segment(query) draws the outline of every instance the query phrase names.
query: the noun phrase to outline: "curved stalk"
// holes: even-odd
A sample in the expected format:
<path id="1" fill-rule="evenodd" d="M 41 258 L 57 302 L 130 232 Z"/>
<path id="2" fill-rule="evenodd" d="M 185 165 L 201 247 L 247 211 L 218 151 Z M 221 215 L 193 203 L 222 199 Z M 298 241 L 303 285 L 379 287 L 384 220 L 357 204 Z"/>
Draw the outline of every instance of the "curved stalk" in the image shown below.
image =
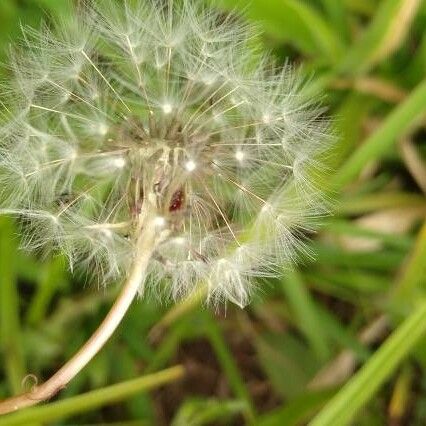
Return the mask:
<path id="1" fill-rule="evenodd" d="M 16 411 L 20 409 L 38 404 L 53 397 L 69 383 L 90 361 L 102 348 L 109 339 L 121 322 L 132 302 L 140 290 L 144 280 L 147 266 L 156 245 L 157 240 L 155 226 L 150 223 L 143 231 L 137 243 L 137 249 L 134 263 L 127 280 L 121 292 L 106 317 L 91 337 L 69 361 L 64 365 L 49 379 L 41 385 L 34 388 L 29 392 L 4 400 L 0 402 L 0 415 Z"/>

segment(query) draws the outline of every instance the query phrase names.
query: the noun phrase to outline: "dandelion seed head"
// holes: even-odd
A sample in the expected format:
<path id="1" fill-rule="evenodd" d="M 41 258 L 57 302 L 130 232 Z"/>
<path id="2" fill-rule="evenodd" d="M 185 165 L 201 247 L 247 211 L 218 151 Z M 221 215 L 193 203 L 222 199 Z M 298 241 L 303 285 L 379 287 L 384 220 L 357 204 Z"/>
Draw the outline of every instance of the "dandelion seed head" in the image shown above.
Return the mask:
<path id="1" fill-rule="evenodd" d="M 184 297 L 196 290 L 200 282 L 208 283 L 208 301 L 215 304 L 227 299 L 241 306 L 248 302 L 255 277 L 275 274 L 283 262 L 296 259 L 306 231 L 311 229 L 315 217 L 324 212 L 322 197 L 308 170 L 322 171 L 315 158 L 329 147 L 329 130 L 315 101 L 302 95 L 303 79 L 289 66 L 274 66 L 270 57 L 253 51 L 251 40 L 258 31 L 238 16 L 226 16 L 190 0 L 174 2 L 104 0 L 97 2 L 65 23 L 39 30 L 25 29 L 22 46 L 10 56 L 15 78 L 3 95 L 9 109 L 0 126 L 0 212 L 24 217 L 25 244 L 29 249 L 52 248 L 62 251 L 68 258 L 72 269 L 79 266 L 92 272 L 101 285 L 122 278 L 130 268 L 138 236 L 152 225 L 161 237 L 149 266 L 148 287 L 174 298 Z"/>

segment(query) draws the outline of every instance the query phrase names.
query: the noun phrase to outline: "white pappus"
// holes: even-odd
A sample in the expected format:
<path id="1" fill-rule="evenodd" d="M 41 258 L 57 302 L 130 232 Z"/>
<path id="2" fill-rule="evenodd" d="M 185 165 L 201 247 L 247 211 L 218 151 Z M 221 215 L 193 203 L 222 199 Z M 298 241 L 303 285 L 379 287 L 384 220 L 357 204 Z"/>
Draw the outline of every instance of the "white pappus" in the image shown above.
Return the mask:
<path id="1" fill-rule="evenodd" d="M 158 235 L 148 266 L 146 289 L 178 299 L 193 293 L 202 282 L 208 287 L 208 301 L 215 303 L 226 299 L 243 307 L 248 301 L 254 278 L 275 273 L 280 266 L 294 260 L 315 217 L 324 212 L 324 202 L 311 174 L 319 168 L 315 158 L 330 146 L 328 126 L 316 101 L 304 97 L 302 81 L 290 66 L 276 67 L 270 57 L 254 49 L 257 30 L 234 15 L 224 15 L 189 0 L 163 2 L 152 0 L 115 2 L 108 0 L 81 11 L 73 18 L 40 30 L 24 29 L 22 48 L 12 54 L 13 81 L 2 88 L 4 111 L 0 134 L 0 212 L 21 216 L 26 247 L 33 249 L 49 247 L 64 252 L 71 265 L 86 268 L 102 284 L 126 277 L 136 254 L 135 243 L 147 226 L 155 227 Z"/>

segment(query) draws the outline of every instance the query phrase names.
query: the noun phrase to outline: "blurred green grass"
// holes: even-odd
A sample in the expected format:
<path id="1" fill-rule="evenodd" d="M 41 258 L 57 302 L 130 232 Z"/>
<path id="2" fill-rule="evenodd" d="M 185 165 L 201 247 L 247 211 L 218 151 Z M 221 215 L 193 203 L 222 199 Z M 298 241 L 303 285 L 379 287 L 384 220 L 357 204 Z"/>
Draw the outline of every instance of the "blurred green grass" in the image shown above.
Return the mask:
<path id="1" fill-rule="evenodd" d="M 280 62 L 289 58 L 300 66 L 310 80 L 308 89 L 313 97 L 322 93 L 335 130 L 336 142 L 333 154 L 325 159 L 330 170 L 326 180 L 332 182 L 333 216 L 327 219 L 311 244 L 316 259 L 306 259 L 295 272 L 283 272 L 283 278 L 261 283 L 262 290 L 245 312 L 228 305 L 226 312 L 210 312 L 195 298 L 175 307 L 148 300 L 136 303 L 110 343 L 58 397 L 61 401 L 1 420 L 0 425 L 20 424 L 85 425 L 91 424 L 152 425 L 254 424 L 264 426 L 305 424 L 317 414 L 312 425 L 339 425 L 354 420 L 356 425 L 424 425 L 426 421 L 426 298 L 426 176 L 426 3 L 419 0 L 252 0 L 248 3 L 235 0 L 215 0 L 223 9 L 243 8 L 248 19 L 255 21 L 265 30 L 262 42 L 275 53 Z M 61 258 L 40 260 L 18 251 L 19 239 L 13 220 L 0 219 L 0 398 L 20 391 L 32 385 L 32 377 L 22 380 L 28 372 L 45 379 L 88 338 L 110 306 L 115 288 L 100 291 L 83 285 L 65 271 Z M 37 25 L 43 17 L 67 15 L 71 1 L 41 0 L 2 0 L 0 7 L 0 57 L 4 62 L 6 50 L 19 34 L 19 23 Z M 127 381 L 178 364 L 185 365 L 185 378 L 169 377 L 172 383 L 146 394 L 143 386 L 126 387 Z M 84 393 L 94 388 L 107 391 L 94 398 Z M 111 395 L 109 386 L 120 382 L 124 385 Z"/>

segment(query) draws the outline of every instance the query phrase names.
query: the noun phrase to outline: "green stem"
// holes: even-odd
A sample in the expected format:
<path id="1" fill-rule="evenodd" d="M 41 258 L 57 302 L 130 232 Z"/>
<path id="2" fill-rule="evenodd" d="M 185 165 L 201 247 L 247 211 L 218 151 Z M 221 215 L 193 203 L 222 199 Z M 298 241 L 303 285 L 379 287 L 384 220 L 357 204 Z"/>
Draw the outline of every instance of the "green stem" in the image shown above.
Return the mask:
<path id="1" fill-rule="evenodd" d="M 206 315 L 207 321 L 207 328 L 206 332 L 208 336 L 211 345 L 215 352 L 215 354 L 228 380 L 230 387 L 237 398 L 246 403 L 248 409 L 245 413 L 246 420 L 248 424 L 252 424 L 256 417 L 254 405 L 241 375 L 233 357 L 222 335 L 219 327 L 210 315 Z"/>
<path id="2" fill-rule="evenodd" d="M 20 392 L 22 389 L 22 381 L 25 375 L 24 360 L 22 351 L 20 322 L 19 315 L 19 298 L 17 284 L 18 286 L 15 264 L 15 258 L 16 248 L 14 242 L 14 230 L 13 221 L 8 218 L 0 218 L 0 326 L 0 347 L 4 354 L 5 370 L 12 392 Z"/>
<path id="3" fill-rule="evenodd" d="M 370 400 L 373 395 L 401 362 L 411 351 L 424 335 L 426 331 L 426 301 L 422 301 L 415 310 L 399 327 L 361 369 L 308 425 L 311 426 L 340 426 L 349 424 L 354 418 L 359 409 Z"/>
<path id="4" fill-rule="evenodd" d="M 134 262 L 128 276 L 118 297 L 102 323 L 87 341 L 72 358 L 65 363 L 55 374 L 42 384 L 35 387 L 32 391 L 0 401 L 0 414 L 4 414 L 28 407 L 51 398 L 66 386 L 91 360 L 104 346 L 121 322 L 137 294 L 142 293 L 148 264 L 155 247 L 159 240 L 156 234 L 156 229 L 152 222 L 148 221 L 146 227 L 138 239 Z"/>

